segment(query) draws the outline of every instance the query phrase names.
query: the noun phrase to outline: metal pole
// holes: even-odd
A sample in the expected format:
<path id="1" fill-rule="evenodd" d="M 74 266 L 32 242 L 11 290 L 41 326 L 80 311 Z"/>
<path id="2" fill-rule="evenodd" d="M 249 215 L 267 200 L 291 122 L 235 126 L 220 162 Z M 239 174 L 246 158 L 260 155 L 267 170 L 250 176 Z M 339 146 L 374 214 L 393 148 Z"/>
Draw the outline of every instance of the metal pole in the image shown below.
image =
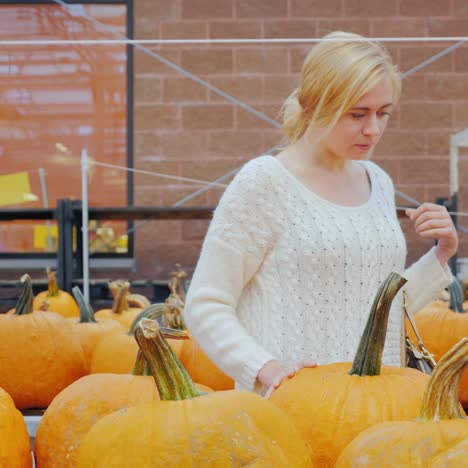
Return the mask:
<path id="1" fill-rule="evenodd" d="M 82 262 L 83 266 L 83 293 L 85 300 L 89 303 L 90 298 L 89 289 L 89 244 L 88 221 L 88 170 L 89 166 L 88 161 L 88 154 L 86 149 L 83 149 L 81 155 L 81 164 L 82 186 L 82 242 L 83 258 Z"/>
<path id="2" fill-rule="evenodd" d="M 44 208 L 49 208 L 48 202 L 48 198 L 47 187 L 45 177 L 45 171 L 43 167 L 38 169 L 39 174 L 41 187 L 43 204 Z M 47 232 L 47 250 L 52 253 L 53 247 L 51 232 L 51 224 L 50 220 L 46 220 Z"/>

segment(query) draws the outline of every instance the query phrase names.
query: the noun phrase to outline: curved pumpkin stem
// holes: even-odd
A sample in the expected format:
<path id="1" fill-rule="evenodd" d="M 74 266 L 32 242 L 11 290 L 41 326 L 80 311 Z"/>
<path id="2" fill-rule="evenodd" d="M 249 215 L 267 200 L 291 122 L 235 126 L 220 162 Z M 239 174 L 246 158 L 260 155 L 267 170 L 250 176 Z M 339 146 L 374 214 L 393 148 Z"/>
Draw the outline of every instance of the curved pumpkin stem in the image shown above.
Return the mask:
<path id="1" fill-rule="evenodd" d="M 152 376 L 151 371 L 141 350 L 142 349 L 138 349 L 137 355 L 133 369 L 131 373 L 133 375 L 137 375 Z"/>
<path id="2" fill-rule="evenodd" d="M 94 312 L 90 304 L 86 302 L 84 297 L 79 287 L 77 286 L 72 288 L 72 292 L 78 304 L 80 313 L 80 323 L 97 323 L 94 317 Z"/>
<path id="3" fill-rule="evenodd" d="M 23 288 L 19 299 L 15 309 L 14 315 L 24 315 L 29 314 L 33 312 L 33 299 L 32 280 L 28 274 L 24 274 L 20 279 L 21 283 L 23 283 Z"/>
<path id="4" fill-rule="evenodd" d="M 144 296 L 139 294 L 133 294 L 133 293 L 127 295 L 127 301 L 129 305 L 137 308 L 141 308 L 143 309 L 149 307 L 151 304 L 149 300 Z"/>
<path id="5" fill-rule="evenodd" d="M 163 334 L 172 339 L 187 339 L 189 334 L 185 331 L 175 330 L 160 328 L 156 321 L 145 318 L 142 318 L 135 330 L 135 337 L 141 349 L 150 368 L 158 388 L 161 400 L 168 401 L 189 399 L 202 395 L 194 385 L 187 372 L 178 359 L 170 346 L 164 338 Z"/>
<path id="6" fill-rule="evenodd" d="M 426 421 L 434 421 L 461 418 L 466 419 L 461 409 L 458 397 L 460 379 L 466 366 L 468 365 L 468 337 L 464 337 L 441 358 L 433 371 L 424 395 L 419 416 L 419 420 Z"/>
<path id="7" fill-rule="evenodd" d="M 129 308 L 127 298 L 128 293 L 130 285 L 128 281 L 121 284 L 116 296 L 114 298 L 112 309 L 112 313 L 117 314 L 122 314 L 124 310 L 126 310 Z M 112 288 L 111 285 L 108 286 L 112 289 Z"/>
<path id="8" fill-rule="evenodd" d="M 448 287 L 449 295 L 449 308 L 453 311 L 459 313 L 464 313 L 463 305 L 464 299 L 464 292 L 463 287 L 460 281 L 455 277 L 453 281 Z"/>
<path id="9" fill-rule="evenodd" d="M 163 317 L 167 314 L 168 306 L 166 303 L 157 303 L 151 305 L 138 314 L 134 320 L 130 328 L 130 329 L 133 334 L 139 322 L 143 318 L 147 318 L 153 320 L 158 320 Z"/>
<path id="10" fill-rule="evenodd" d="M 49 268 L 47 268 L 48 282 L 48 291 L 47 296 L 50 297 L 55 296 L 59 296 L 60 291 L 59 290 L 55 271 Z"/>
<path id="11" fill-rule="evenodd" d="M 349 375 L 370 376 L 380 375 L 381 364 L 387 329 L 389 313 L 393 299 L 407 280 L 396 273 L 392 272 L 380 287 L 375 298 L 364 332 L 361 338 L 355 358 L 351 369 Z"/>

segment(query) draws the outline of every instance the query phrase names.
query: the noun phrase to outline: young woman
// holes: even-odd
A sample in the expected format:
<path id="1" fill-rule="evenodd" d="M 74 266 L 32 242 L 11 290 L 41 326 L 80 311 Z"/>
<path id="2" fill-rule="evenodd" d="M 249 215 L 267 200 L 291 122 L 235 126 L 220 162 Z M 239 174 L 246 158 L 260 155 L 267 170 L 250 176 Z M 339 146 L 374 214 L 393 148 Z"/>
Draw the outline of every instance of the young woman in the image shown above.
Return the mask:
<path id="1" fill-rule="evenodd" d="M 236 381 L 236 387 L 268 394 L 287 376 L 291 376 L 302 367 L 352 360 L 378 287 L 392 270 L 401 272 L 408 280 L 405 286 L 409 309 L 414 313 L 435 297 L 452 279 L 447 262 L 456 252 L 458 240 L 455 228 L 445 208 L 428 202 L 407 213 L 421 238 L 437 240 L 437 244 L 405 271 L 406 243 L 396 215 L 393 184 L 389 176 L 369 158 L 384 131 L 400 96 L 400 76 L 386 51 L 379 45 L 354 34 L 338 32 L 326 36 L 340 41 L 322 41 L 312 48 L 304 62 L 299 86 L 283 105 L 283 127 L 289 144 L 277 157 L 264 156 L 253 159 L 242 168 L 223 194 L 210 225 L 189 289 L 184 316 L 187 325 L 200 345 L 215 363 Z M 401 366 L 402 298 L 400 293 L 392 305 L 383 360 L 385 364 Z"/>

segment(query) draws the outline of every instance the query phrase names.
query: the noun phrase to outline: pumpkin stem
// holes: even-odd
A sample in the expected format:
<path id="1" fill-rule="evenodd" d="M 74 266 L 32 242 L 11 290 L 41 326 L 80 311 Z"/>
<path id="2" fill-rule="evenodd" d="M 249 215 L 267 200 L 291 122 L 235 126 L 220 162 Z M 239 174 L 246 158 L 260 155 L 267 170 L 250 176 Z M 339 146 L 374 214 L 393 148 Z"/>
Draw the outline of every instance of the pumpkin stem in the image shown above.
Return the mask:
<path id="1" fill-rule="evenodd" d="M 50 297 L 55 296 L 59 296 L 60 291 L 59 290 L 55 271 L 49 268 L 47 268 L 48 282 L 48 291 L 47 296 Z"/>
<path id="2" fill-rule="evenodd" d="M 118 286 L 118 291 L 115 296 L 112 308 L 112 313 L 117 314 L 122 314 L 124 310 L 126 310 L 129 308 L 127 298 L 128 293 L 130 285 L 130 282 L 125 282 Z"/>
<path id="3" fill-rule="evenodd" d="M 381 364 L 387 329 L 388 320 L 391 306 L 393 299 L 401 288 L 407 281 L 397 273 L 392 272 L 382 284 L 378 291 L 371 309 L 367 323 L 359 344 L 358 349 L 349 375 L 372 376 L 380 375 Z"/>
<path id="4" fill-rule="evenodd" d="M 154 379 L 158 388 L 161 400 L 181 400 L 190 399 L 201 395 L 194 385 L 187 372 L 178 359 L 170 346 L 165 339 L 164 335 L 173 339 L 188 339 L 188 332 L 179 330 L 173 330 L 165 328 L 160 328 L 156 321 L 145 318 L 142 318 L 135 330 L 135 337 L 142 351 L 151 370 Z"/>
<path id="5" fill-rule="evenodd" d="M 419 420 L 426 421 L 434 421 L 461 418 L 465 419 L 464 414 L 461 409 L 458 396 L 459 390 L 459 383 L 465 368 L 468 364 L 468 337 L 464 337 L 445 354 L 438 362 L 434 369 L 427 386 L 423 398 L 419 416 Z"/>
<path id="6" fill-rule="evenodd" d="M 30 277 L 28 274 L 25 274 L 20 278 L 20 282 L 23 283 L 23 288 L 19 299 L 15 309 L 14 315 L 24 315 L 29 314 L 33 312 L 33 297 L 32 282 Z"/>
<path id="7" fill-rule="evenodd" d="M 148 318 L 153 320 L 157 320 L 166 315 L 168 307 L 166 303 L 157 303 L 151 305 L 138 314 L 134 320 L 130 328 L 132 334 L 134 333 L 139 321 L 143 318 Z"/>
<path id="8" fill-rule="evenodd" d="M 133 375 L 137 375 L 152 376 L 151 371 L 141 350 L 142 349 L 138 349 L 138 351 L 137 355 L 133 369 L 131 373 Z"/>
<path id="9" fill-rule="evenodd" d="M 149 300 L 144 296 L 139 294 L 133 294 L 133 293 L 127 295 L 127 301 L 130 307 L 140 308 L 143 309 L 149 307 L 151 304 Z"/>
<path id="10" fill-rule="evenodd" d="M 455 277 L 452 283 L 448 286 L 449 296 L 449 308 L 453 311 L 459 313 L 463 313 L 464 311 L 463 307 L 464 297 L 464 292 L 463 287 L 460 281 Z"/>
<path id="11" fill-rule="evenodd" d="M 97 323 L 94 317 L 94 311 L 89 303 L 86 302 L 84 297 L 79 287 L 77 286 L 72 288 L 72 292 L 79 306 L 80 316 L 80 323 Z"/>

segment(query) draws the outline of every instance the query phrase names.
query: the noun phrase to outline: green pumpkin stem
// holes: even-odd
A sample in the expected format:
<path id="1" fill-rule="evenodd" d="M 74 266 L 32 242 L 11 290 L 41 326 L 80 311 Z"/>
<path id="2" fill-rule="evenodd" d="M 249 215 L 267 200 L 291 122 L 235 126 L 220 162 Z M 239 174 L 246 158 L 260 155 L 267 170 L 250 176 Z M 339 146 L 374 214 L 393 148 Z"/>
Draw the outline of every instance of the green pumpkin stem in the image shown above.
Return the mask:
<path id="1" fill-rule="evenodd" d="M 459 402 L 459 384 L 464 370 L 468 365 L 468 337 L 464 337 L 445 354 L 438 362 L 434 369 L 427 386 L 423 398 L 419 416 L 419 420 L 424 421 L 435 421 L 461 418 L 466 419 Z"/>
<path id="2" fill-rule="evenodd" d="M 401 288 L 408 281 L 393 271 L 379 288 L 372 307 L 369 316 L 364 332 L 361 338 L 353 364 L 349 374 L 363 376 L 373 376 L 380 375 L 382 357 L 385 341 L 390 310 L 393 299 Z"/>
<path id="3" fill-rule="evenodd" d="M 60 291 L 59 290 L 59 289 L 55 272 L 49 268 L 47 268 L 48 282 L 48 291 L 47 295 L 48 297 L 59 296 Z"/>
<path id="4" fill-rule="evenodd" d="M 113 303 L 112 309 L 112 313 L 117 314 L 122 314 L 125 309 L 126 311 L 129 307 L 128 305 L 127 296 L 129 291 L 130 283 L 125 281 L 119 288 Z"/>
<path id="5" fill-rule="evenodd" d="M 16 306 L 14 314 L 17 315 L 24 315 L 29 314 L 33 312 L 33 297 L 32 282 L 30 277 L 28 274 L 24 274 L 20 280 L 23 284 L 23 288 L 20 297 Z"/>
<path id="6" fill-rule="evenodd" d="M 131 373 L 132 375 L 147 376 L 152 376 L 151 371 L 141 350 L 142 349 L 139 349 L 137 355 L 133 369 Z"/>
<path id="7" fill-rule="evenodd" d="M 94 317 L 94 312 L 90 304 L 86 302 L 86 301 L 79 287 L 77 286 L 72 288 L 72 292 L 78 304 L 80 313 L 80 323 L 97 323 Z"/>
<path id="8" fill-rule="evenodd" d="M 178 359 L 171 347 L 167 342 L 164 336 L 174 339 L 187 339 L 189 334 L 185 331 L 175 330 L 164 328 L 160 328 L 156 321 L 145 318 L 142 318 L 135 330 L 135 337 L 141 349 L 150 368 L 158 388 L 161 400 L 170 401 L 190 399 L 202 395 L 193 383 L 187 372 Z"/>
<path id="9" fill-rule="evenodd" d="M 459 313 L 464 313 L 463 305 L 464 299 L 464 292 L 463 287 L 460 281 L 455 277 L 453 281 L 448 287 L 449 295 L 449 308 L 453 311 Z"/>

